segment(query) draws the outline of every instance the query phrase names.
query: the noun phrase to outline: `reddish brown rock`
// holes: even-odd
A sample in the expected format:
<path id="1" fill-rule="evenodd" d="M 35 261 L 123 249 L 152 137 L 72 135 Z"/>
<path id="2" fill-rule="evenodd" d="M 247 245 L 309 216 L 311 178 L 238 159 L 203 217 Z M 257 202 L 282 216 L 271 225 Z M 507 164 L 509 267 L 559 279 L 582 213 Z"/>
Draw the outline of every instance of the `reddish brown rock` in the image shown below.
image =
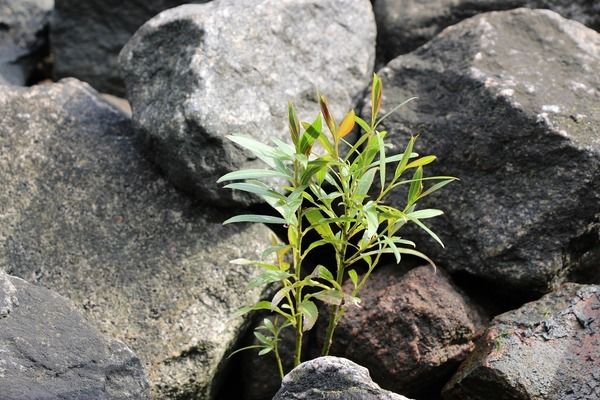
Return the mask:
<path id="1" fill-rule="evenodd" d="M 426 266 L 416 268 L 406 273 L 399 266 L 393 265 L 376 270 L 362 291 L 361 308 L 350 308 L 341 321 L 335 333 L 332 349 L 332 354 L 348 358 L 368 368 L 374 381 L 386 389 L 412 396 L 439 390 L 459 365 L 474 348 L 474 340 L 482 330 L 484 318 L 479 310 L 453 285 L 445 272 Z"/>
<path id="2" fill-rule="evenodd" d="M 505 313 L 495 318 L 475 351 L 461 366 L 458 372 L 444 389 L 444 399 L 451 400 L 579 400 L 600 399 L 600 286 L 568 284 L 557 291 L 547 295 L 516 310 Z"/>

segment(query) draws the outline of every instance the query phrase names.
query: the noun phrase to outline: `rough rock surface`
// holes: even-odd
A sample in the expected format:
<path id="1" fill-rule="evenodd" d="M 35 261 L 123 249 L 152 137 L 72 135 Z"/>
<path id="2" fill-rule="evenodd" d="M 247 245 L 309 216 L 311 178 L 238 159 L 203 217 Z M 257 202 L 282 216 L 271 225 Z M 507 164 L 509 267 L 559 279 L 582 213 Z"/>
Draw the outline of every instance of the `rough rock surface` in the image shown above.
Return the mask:
<path id="1" fill-rule="evenodd" d="M 349 360 L 342 358 L 328 356 L 314 359 L 301 364 L 284 377 L 281 388 L 272 400 L 318 399 L 329 400 L 408 400 L 406 397 L 384 390 L 372 381 L 366 368 L 360 366 Z"/>
<path id="2" fill-rule="evenodd" d="M 257 200 L 242 193 L 219 189 L 214 183 L 222 174 L 242 168 L 254 167 L 263 164 L 224 137 L 231 134 L 245 134 L 267 143 L 273 138 L 279 138 L 289 142 L 287 128 L 287 101 L 296 103 L 300 119 L 313 121 L 318 111 L 316 89 L 327 95 L 336 117 L 341 118 L 354 104 L 355 98 L 370 82 L 374 59 L 375 25 L 371 5 L 368 0 L 255 0 L 252 7 L 235 0 L 221 0 L 200 5 L 187 5 L 166 11 L 147 22 L 125 46 L 120 57 L 137 131 L 144 137 L 148 154 L 176 186 L 202 200 L 221 205 L 246 205 Z"/>
<path id="3" fill-rule="evenodd" d="M 416 150 L 439 156 L 428 173 L 455 176 L 462 179 L 430 199 L 433 207 L 445 209 L 446 214 L 430 223 L 446 244 L 445 250 L 430 240 L 418 243 L 424 251 L 452 271 L 462 271 L 472 276 L 489 280 L 493 286 L 522 291 L 547 291 L 551 282 L 585 261 L 589 267 L 597 268 L 599 259 L 589 260 L 600 244 L 598 237 L 600 209 L 600 104 L 600 34 L 576 22 L 567 20 L 552 11 L 518 9 L 509 11 L 482 14 L 448 28 L 429 43 L 410 54 L 396 58 L 380 71 L 384 85 L 384 105 L 389 108 L 412 96 L 420 98 L 389 118 L 383 125 L 391 132 L 388 136 L 401 152 L 410 134 L 420 134 Z M 391 202 L 404 206 L 406 197 L 398 194 Z"/>
<path id="4" fill-rule="evenodd" d="M 89 83 L 98 90 L 122 96 L 125 92 L 125 86 L 120 76 L 117 59 L 120 50 L 141 25 L 161 11 L 187 3 L 201 3 L 201 0 L 192 1 L 180 0 L 127 0 L 56 0 L 56 7 L 51 26 L 51 41 L 54 58 L 54 78 L 75 77 Z"/>
<path id="5" fill-rule="evenodd" d="M 452 284 L 448 276 L 441 270 L 434 271 L 431 266 L 422 266 L 404 273 L 398 265 L 389 265 L 376 270 L 367 282 L 361 293 L 361 307 L 350 307 L 336 328 L 331 354 L 347 358 L 369 369 L 374 381 L 387 389 L 412 396 L 427 396 L 440 389 L 460 364 L 474 348 L 474 341 L 483 331 L 484 317 L 472 302 Z M 346 289 L 351 290 L 351 283 L 347 282 Z"/>
<path id="6" fill-rule="evenodd" d="M 600 286 L 567 284 L 560 289 L 518 309 L 496 317 L 476 350 L 463 365 L 445 389 L 444 398 L 448 400 L 523 400 L 540 399 L 583 400 L 600 398 L 600 371 L 598 367 L 600 359 Z"/>
<path id="7" fill-rule="evenodd" d="M 99 331 L 83 318 L 70 301 L 50 290 L 29 284 L 21 279 L 4 275 L 15 291 L 5 292 L 6 286 L 0 283 L 0 299 L 9 296 L 16 296 L 20 302 L 7 317 L 0 319 L 0 397 L 4 400 L 34 400 L 43 399 L 54 400 L 105 399 L 124 400 L 149 398 L 149 385 L 138 357 L 122 342 L 102 336 Z"/>
<path id="8" fill-rule="evenodd" d="M 389 61 L 397 56 L 411 51 L 430 40 L 443 29 L 482 12 L 506 10 L 522 7 L 550 9 L 569 19 L 574 19 L 596 30 L 600 30 L 600 3 L 596 1 L 582 0 L 438 0 L 431 1 L 410 0 L 374 0 L 374 10 L 378 28 L 377 53 L 378 60 L 384 63 Z"/>
<path id="9" fill-rule="evenodd" d="M 214 389 L 213 379 L 218 372 L 221 360 L 242 329 L 243 320 L 229 318 L 232 311 L 259 298 L 260 290 L 247 290 L 246 284 L 257 273 L 253 267 L 233 266 L 228 261 L 240 257 L 257 258 L 269 241 L 269 230 L 261 225 L 222 225 L 225 215 L 218 211 L 199 206 L 172 188 L 135 149 L 130 119 L 101 98 L 87 85 L 75 80 L 66 80 L 56 84 L 35 86 L 29 89 L 15 87 L 0 91 L 0 210 L 0 269 L 51 288 L 68 297 L 85 310 L 103 331 L 126 342 L 142 358 L 156 398 L 209 398 Z"/>
<path id="10" fill-rule="evenodd" d="M 47 43 L 47 27 L 52 9 L 54 4 L 54 0 L 0 0 L 0 84 L 25 85 L 38 60 L 43 54 L 43 50 Z"/>
<path id="11" fill-rule="evenodd" d="M 7 274 L 0 268 L 0 318 L 7 316 L 12 310 L 15 305 L 18 305 L 18 300 L 16 296 L 16 289 L 10 280 Z"/>

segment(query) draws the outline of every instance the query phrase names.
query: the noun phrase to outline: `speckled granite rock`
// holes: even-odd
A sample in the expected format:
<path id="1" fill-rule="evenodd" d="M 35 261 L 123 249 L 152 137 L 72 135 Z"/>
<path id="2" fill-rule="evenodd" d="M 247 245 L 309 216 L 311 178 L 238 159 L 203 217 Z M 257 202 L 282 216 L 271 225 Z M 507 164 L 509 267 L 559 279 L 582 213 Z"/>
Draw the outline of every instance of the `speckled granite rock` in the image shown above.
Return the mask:
<path id="1" fill-rule="evenodd" d="M 54 0 L 0 0 L 0 84 L 24 85 L 27 81 L 37 62 L 43 56 L 44 48 L 47 44 L 47 30 L 50 17 L 54 4 Z"/>
<path id="2" fill-rule="evenodd" d="M 110 93 L 120 96 L 125 95 L 125 85 L 120 75 L 117 61 L 119 52 L 136 30 L 148 20 L 163 10 L 188 3 L 202 3 L 202 0 L 189 1 L 183 0 L 145 0 L 141 1 L 103 0 L 56 0 L 56 5 L 51 26 L 51 41 L 54 58 L 54 78 L 73 77 L 86 81 L 99 91 Z"/>
<path id="3" fill-rule="evenodd" d="M 10 313 L 15 305 L 18 305 L 18 300 L 16 296 L 16 289 L 10 280 L 7 274 L 0 268 L 0 318 L 5 317 Z"/>
<path id="4" fill-rule="evenodd" d="M 432 226 L 446 244 L 444 250 L 430 239 L 417 242 L 423 251 L 452 272 L 461 272 L 484 281 L 505 294 L 511 290 L 530 294 L 548 291 L 552 283 L 582 265 L 595 269 L 600 261 L 598 253 L 600 221 L 600 107 L 600 34 L 550 11 L 519 9 L 510 11 L 482 14 L 446 29 L 432 41 L 410 54 L 396 58 L 380 71 L 384 85 L 384 105 L 389 108 L 412 96 L 419 98 L 383 122 L 389 138 L 399 150 L 403 148 L 410 134 L 420 134 L 417 150 L 439 156 L 428 173 L 457 176 L 461 179 L 430 200 L 433 205 L 446 210 L 445 216 L 432 220 Z M 390 202 L 404 205 L 404 197 L 399 195 Z"/>
<path id="5" fill-rule="evenodd" d="M 411 51 L 430 40 L 438 33 L 445 28 L 468 18 L 484 12 L 507 10 L 522 7 L 550 9 L 560 14 L 566 18 L 578 21 L 596 30 L 600 30 L 600 3 L 596 1 L 584 0 L 430 0 L 426 1 L 418 0 L 374 0 L 374 10 L 378 28 L 377 55 L 378 61 L 384 63 L 389 61 L 397 56 Z"/>
<path id="6" fill-rule="evenodd" d="M 172 188 L 134 148 L 130 119 L 101 98 L 87 85 L 75 80 L 67 80 L 59 83 L 26 88 L 10 88 L 0 91 L 0 220 L 0 267 L 10 273 L 53 289 L 69 298 L 100 326 L 102 331 L 126 342 L 142 358 L 156 398 L 209 398 L 214 390 L 222 359 L 243 328 L 243 319 L 230 319 L 231 313 L 242 305 L 258 300 L 261 290 L 247 290 L 246 284 L 258 272 L 251 267 L 229 265 L 229 260 L 240 257 L 257 258 L 269 241 L 269 230 L 263 226 L 221 225 L 226 216 L 219 211 L 199 206 Z"/>
<path id="7" fill-rule="evenodd" d="M 600 287 L 568 284 L 560 289 L 518 309 L 501 315 L 495 318 L 477 349 L 464 363 L 458 372 L 445 388 L 444 400 L 587 400 L 600 398 Z"/>
<path id="8" fill-rule="evenodd" d="M 70 301 L 54 292 L 28 283 L 19 278 L 3 276 L 0 280 L 0 299 L 9 296 L 18 298 L 18 304 L 7 317 L 0 319 L 0 397 L 4 400 L 78 400 L 85 399 L 140 400 L 149 398 L 149 385 L 138 357 L 122 342 L 104 337 L 98 330 L 83 318 Z M 7 286 L 1 282 L 8 279 L 10 290 L 6 292 Z"/>
<path id="9" fill-rule="evenodd" d="M 441 269 L 434 271 L 431 266 L 421 266 L 407 272 L 397 265 L 377 267 L 363 289 L 361 295 L 361 307 L 350 307 L 336 328 L 331 354 L 349 359 L 369 369 L 374 381 L 386 389 L 420 398 L 427 398 L 440 391 L 459 365 L 475 347 L 474 342 L 484 330 L 485 317 L 473 302 L 452 283 L 448 275 Z M 348 281 L 344 286 L 347 291 L 351 291 L 352 283 Z M 321 331 L 321 344 L 325 325 Z M 328 320 L 324 317 L 321 322 Z"/>
<path id="10" fill-rule="evenodd" d="M 272 400 L 320 399 L 325 400 L 410 400 L 405 397 L 382 389 L 371 380 L 367 369 L 349 360 L 336 357 L 328 356 L 311 360 L 301 364 L 284 377 L 281 388 Z"/>
<path id="11" fill-rule="evenodd" d="M 319 109 L 316 97 L 317 89 L 328 96 L 335 116 L 340 119 L 355 103 L 356 98 L 369 83 L 373 69 L 376 31 L 371 5 L 368 0 L 255 0 L 249 8 L 247 3 L 234 0 L 220 0 L 200 5 L 187 5 L 166 11 L 147 22 L 123 48 L 120 59 L 137 130 L 145 140 L 146 151 L 173 184 L 200 200 L 220 206 L 246 205 L 259 201 L 256 197 L 239 192 L 219 189 L 214 183 L 222 175 L 237 169 L 255 167 L 263 163 L 226 139 L 225 135 L 236 134 L 248 135 L 268 143 L 273 137 L 288 141 L 287 120 L 287 102 L 294 101 L 302 120 L 314 119 Z"/>

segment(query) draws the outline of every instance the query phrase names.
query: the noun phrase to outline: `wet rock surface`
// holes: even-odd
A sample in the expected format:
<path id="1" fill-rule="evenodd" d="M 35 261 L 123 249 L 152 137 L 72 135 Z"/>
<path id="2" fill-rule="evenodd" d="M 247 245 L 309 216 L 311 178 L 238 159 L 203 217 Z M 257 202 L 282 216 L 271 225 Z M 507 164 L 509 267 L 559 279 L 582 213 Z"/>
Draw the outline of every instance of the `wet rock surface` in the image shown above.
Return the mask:
<path id="1" fill-rule="evenodd" d="M 349 307 L 336 330 L 330 354 L 350 359 L 369 369 L 374 381 L 386 389 L 412 396 L 429 396 L 439 390 L 460 364 L 474 348 L 474 340 L 483 332 L 485 319 L 481 312 L 450 280 L 447 274 L 439 269 L 435 272 L 431 266 L 421 266 L 406 272 L 398 265 L 389 265 L 376 270 L 367 282 L 361 293 L 361 307 Z M 351 290 L 351 282 L 345 285 L 345 290 Z"/>
<path id="2" fill-rule="evenodd" d="M 319 109 L 316 96 L 317 88 L 328 97 L 336 118 L 341 118 L 355 103 L 356 98 L 370 81 L 374 62 L 375 24 L 370 3 L 366 0 L 261 0 L 248 7 L 241 1 L 222 0 L 199 5 L 186 5 L 162 13 L 145 24 L 123 49 L 120 59 L 137 130 L 144 139 L 148 154 L 175 185 L 200 200 L 221 206 L 253 204 L 257 199 L 241 193 L 219 189 L 215 182 L 223 174 L 242 168 L 259 167 L 263 164 L 226 139 L 226 135 L 243 134 L 267 143 L 274 137 L 288 141 L 287 120 L 287 101 L 294 102 L 302 120 L 313 120 Z"/>
<path id="3" fill-rule="evenodd" d="M 476 350 L 461 367 L 459 371 L 445 388 L 444 399 L 451 400 L 551 399 L 578 400 L 600 398 L 600 374 L 598 368 L 600 357 L 600 286 L 567 284 L 560 289 L 518 309 L 501 315 L 495 318 Z"/>
<path id="4" fill-rule="evenodd" d="M 141 25 L 161 11 L 190 2 L 184 0 L 155 0 L 133 1 L 109 0 L 57 0 L 52 22 L 51 36 L 52 50 L 54 57 L 54 78 L 74 77 L 87 82 L 97 90 L 121 96 L 125 95 L 125 85 L 120 75 L 117 60 L 120 50 Z M 202 3 L 204 1 L 196 0 L 191 2 Z"/>
<path id="5" fill-rule="evenodd" d="M 314 399 L 337 400 L 410 400 L 405 397 L 382 389 L 371 380 L 368 370 L 346 359 L 328 356 L 318 358 L 302 363 L 288 374 L 283 380 L 281 388 L 272 400 Z"/>
<path id="6" fill-rule="evenodd" d="M 430 174 L 457 176 L 462 180 L 446 188 L 442 197 L 431 197 L 432 204 L 443 204 L 446 215 L 430 224 L 447 246 L 443 250 L 431 240 L 418 241 L 422 250 L 453 272 L 458 271 L 481 279 L 491 287 L 501 287 L 505 295 L 511 290 L 530 293 L 548 291 L 552 283 L 582 265 L 595 269 L 594 249 L 598 247 L 598 217 L 600 213 L 600 113 L 596 105 L 600 100 L 600 34 L 576 22 L 567 20 L 550 11 L 519 9 L 511 11 L 482 14 L 448 28 L 425 46 L 410 54 L 396 58 L 381 70 L 385 91 L 383 103 L 389 108 L 412 96 L 419 98 L 383 122 L 391 140 L 402 150 L 410 134 L 420 134 L 417 150 L 438 155 L 439 159 L 430 170 Z M 401 194 L 391 201 L 403 206 L 405 197 Z M 586 243 L 582 248 L 572 247 L 573 243 Z M 584 235 L 591 240 L 578 241 Z"/>
<path id="7" fill-rule="evenodd" d="M 0 185 L 4 188 L 0 193 L 0 269 L 50 288 L 68 297 L 107 333 L 126 342 L 142 358 L 156 398 L 209 397 L 217 385 L 222 359 L 243 328 L 243 319 L 231 319 L 231 313 L 241 306 L 259 300 L 261 289 L 247 290 L 246 285 L 257 272 L 253 267 L 231 266 L 228 261 L 237 258 L 257 258 L 270 240 L 268 229 L 260 225 L 221 226 L 226 214 L 198 205 L 172 188 L 136 150 L 129 119 L 85 84 L 75 80 L 67 80 L 56 84 L 24 88 L 10 88 L 0 91 Z"/>
<path id="8" fill-rule="evenodd" d="M 99 331 L 82 317 L 70 301 L 54 292 L 28 283 L 18 278 L 4 275 L 0 280 L 0 300 L 8 295 L 18 298 L 18 303 L 9 315 L 0 318 L 0 397 L 5 400 L 49 399 L 74 400 L 86 398 L 123 400 L 128 399 L 149 399 L 149 386 L 139 358 L 122 342 L 102 336 Z M 7 292 L 3 279 L 8 281 L 11 289 Z"/>
<path id="9" fill-rule="evenodd" d="M 47 39 L 48 24 L 55 0 L 0 0 L 0 84 L 25 85 L 37 63 L 44 55 L 45 48 L 48 44 Z"/>
<path id="10" fill-rule="evenodd" d="M 600 30 L 600 3 L 586 0 L 438 0 L 424 2 L 417 0 L 375 0 L 374 8 L 378 29 L 378 52 L 377 57 L 379 62 L 385 63 L 400 55 L 414 50 L 431 39 L 442 30 L 463 20 L 484 12 L 508 10 L 521 7 L 551 9 L 564 17 L 578 21 L 596 30 Z"/>

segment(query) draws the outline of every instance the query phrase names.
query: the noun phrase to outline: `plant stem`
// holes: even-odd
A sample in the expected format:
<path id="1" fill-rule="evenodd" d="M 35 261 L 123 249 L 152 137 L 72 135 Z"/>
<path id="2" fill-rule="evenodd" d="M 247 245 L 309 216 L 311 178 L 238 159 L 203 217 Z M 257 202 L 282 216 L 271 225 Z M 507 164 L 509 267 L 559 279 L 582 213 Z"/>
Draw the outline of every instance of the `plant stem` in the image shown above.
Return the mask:
<path id="1" fill-rule="evenodd" d="M 274 348 L 274 352 L 276 359 L 280 376 L 281 379 L 283 379 L 285 374 L 284 373 L 282 362 L 278 349 L 278 344 L 276 344 Z"/>
<path id="2" fill-rule="evenodd" d="M 296 322 L 295 326 L 296 330 L 294 362 L 294 367 L 298 366 L 301 362 L 303 335 L 303 316 L 300 311 L 302 300 L 302 288 L 299 284 L 295 291 L 295 306 Z M 302 205 L 299 205 L 297 212 L 297 223 L 296 227 L 297 243 L 296 248 L 293 249 L 293 267 L 294 269 L 296 282 L 301 281 L 301 259 L 302 229 L 302 220 L 303 216 L 302 211 Z M 298 187 L 298 181 L 299 163 L 294 160 L 294 187 Z"/>

